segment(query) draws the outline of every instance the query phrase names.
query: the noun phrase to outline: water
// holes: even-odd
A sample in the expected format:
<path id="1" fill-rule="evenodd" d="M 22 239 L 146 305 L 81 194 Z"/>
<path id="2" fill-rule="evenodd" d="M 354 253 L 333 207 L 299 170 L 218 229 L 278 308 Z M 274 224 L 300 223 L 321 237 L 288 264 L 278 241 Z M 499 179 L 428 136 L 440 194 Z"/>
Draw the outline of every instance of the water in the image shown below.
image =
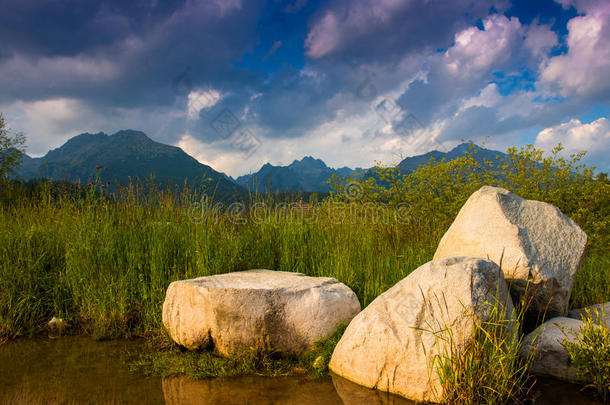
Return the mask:
<path id="1" fill-rule="evenodd" d="M 137 341 L 120 341 L 98 342 L 82 337 L 63 337 L 59 339 L 24 339 L 0 345 L 0 404 L 169 404 L 174 405 L 209 404 L 300 404 L 405 405 L 414 403 L 398 397 L 367 389 L 335 376 L 319 380 L 293 377 L 258 377 L 254 376 L 197 380 L 184 377 L 163 378 L 148 378 L 129 372 L 125 365 L 126 355 L 139 351 L 141 343 Z M 592 404 L 591 397 L 581 394 L 575 386 L 547 380 L 541 381 L 537 390 L 541 395 L 536 404 Z"/>

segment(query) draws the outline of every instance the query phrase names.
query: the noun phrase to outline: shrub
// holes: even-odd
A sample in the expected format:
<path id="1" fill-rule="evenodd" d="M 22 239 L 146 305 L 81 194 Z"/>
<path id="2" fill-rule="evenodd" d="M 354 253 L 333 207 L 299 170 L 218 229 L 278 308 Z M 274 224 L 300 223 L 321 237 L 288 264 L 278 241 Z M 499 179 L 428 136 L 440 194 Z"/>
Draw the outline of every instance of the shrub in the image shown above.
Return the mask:
<path id="1" fill-rule="evenodd" d="M 610 329 L 600 326 L 595 323 L 595 319 L 598 319 L 604 315 L 596 312 L 593 316 L 587 308 L 586 315 L 582 317 L 583 323 L 575 334 L 577 335 L 574 342 L 566 340 L 562 343 L 568 354 L 571 362 L 577 369 L 580 375 L 590 382 L 588 386 L 596 389 L 599 394 L 603 397 L 604 401 L 609 398 L 610 390 Z"/>

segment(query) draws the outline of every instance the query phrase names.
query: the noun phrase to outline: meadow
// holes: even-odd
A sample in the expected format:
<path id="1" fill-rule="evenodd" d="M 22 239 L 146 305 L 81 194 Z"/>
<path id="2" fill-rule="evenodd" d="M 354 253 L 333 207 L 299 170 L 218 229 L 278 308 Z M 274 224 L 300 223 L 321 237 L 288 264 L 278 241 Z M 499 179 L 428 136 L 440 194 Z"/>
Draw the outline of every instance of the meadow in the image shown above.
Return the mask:
<path id="1" fill-rule="evenodd" d="M 579 164 L 580 155 L 567 161 L 556 154 L 544 158 L 541 151 L 529 147 L 509 152 L 507 167 L 482 167 L 471 155 L 449 162 L 431 162 L 408 175 L 402 175 L 393 168 L 378 168 L 375 176 L 331 180 L 335 192 L 321 201 L 310 195 L 310 201 L 294 203 L 298 196 L 279 198 L 262 195 L 251 195 L 246 203 L 231 204 L 213 201 L 213 189 L 205 200 L 202 193 L 186 189 L 175 192 L 157 189 L 152 184 L 134 184 L 119 188 L 111 198 L 99 182 L 83 187 L 54 182 L 39 182 L 35 187 L 24 187 L 23 183 L 4 181 L 0 193 L 0 327 L 1 340 L 36 334 L 54 316 L 64 318 L 73 330 L 101 339 L 140 336 L 154 340 L 164 335 L 161 312 L 165 289 L 174 280 L 256 268 L 298 272 L 314 276 L 331 276 L 343 282 L 355 291 L 363 307 L 434 255 L 436 245 L 469 195 L 485 183 L 504 186 L 524 197 L 551 202 L 578 223 L 589 235 L 588 247 L 572 293 L 571 307 L 580 307 L 610 300 L 610 255 L 608 251 L 610 187 L 607 177 Z"/>

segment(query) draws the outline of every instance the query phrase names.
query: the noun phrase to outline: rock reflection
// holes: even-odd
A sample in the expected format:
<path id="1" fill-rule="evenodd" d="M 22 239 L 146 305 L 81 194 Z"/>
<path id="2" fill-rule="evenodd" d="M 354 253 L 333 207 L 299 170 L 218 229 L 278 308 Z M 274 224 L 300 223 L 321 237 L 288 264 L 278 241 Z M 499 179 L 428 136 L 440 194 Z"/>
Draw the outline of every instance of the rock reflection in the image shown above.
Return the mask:
<path id="1" fill-rule="evenodd" d="M 268 377 L 246 376 L 242 377 L 221 378 L 198 380 L 187 377 L 171 377 L 163 380 L 163 394 L 167 405 L 235 404 L 292 404 L 296 405 L 315 404 L 344 404 L 335 391 L 329 379 L 314 380 L 308 379 L 298 379 L 286 377 Z"/>
<path id="2" fill-rule="evenodd" d="M 172 405 L 211 404 L 254 404 L 258 405 L 273 404 L 307 405 L 312 404 L 334 405 L 413 405 L 411 401 L 386 393 L 368 389 L 337 376 L 316 380 L 303 377 L 261 377 L 253 376 L 196 380 L 186 377 L 175 377 L 162 380 L 156 377 L 148 378 L 129 372 L 125 364 L 126 352 L 136 353 L 141 349 L 142 341 L 128 341 L 96 342 L 89 338 L 77 337 L 63 337 L 59 339 L 23 339 L 0 345 L 0 404 L 164 404 Z M 580 387 L 547 379 L 541 379 L 535 389 L 536 404 L 552 405 L 601 404 L 587 393 L 578 392 Z"/>
<path id="3" fill-rule="evenodd" d="M 345 405 L 412 405 L 417 403 L 398 396 L 390 394 L 389 393 L 371 389 L 361 386 L 334 374 L 333 373 L 332 378 L 333 385 L 337 393 Z"/>

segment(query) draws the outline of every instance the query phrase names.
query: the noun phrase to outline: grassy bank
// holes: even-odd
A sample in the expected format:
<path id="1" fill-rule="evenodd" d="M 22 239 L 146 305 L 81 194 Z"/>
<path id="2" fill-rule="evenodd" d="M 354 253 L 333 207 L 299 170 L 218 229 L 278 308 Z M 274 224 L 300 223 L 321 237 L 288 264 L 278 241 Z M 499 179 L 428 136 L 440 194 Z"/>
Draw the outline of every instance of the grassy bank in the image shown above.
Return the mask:
<path id="1" fill-rule="evenodd" d="M 589 169 L 557 157 L 546 158 L 530 148 L 508 154 L 509 164 L 500 168 L 482 167 L 470 156 L 450 162 L 433 162 L 404 177 L 391 168 L 378 168 L 376 177 L 333 180 L 335 192 L 321 202 L 301 205 L 282 204 L 276 197 L 251 196 L 245 205 L 229 205 L 201 199 L 201 193 L 148 190 L 132 186 L 122 188 L 119 194 L 109 199 L 100 183 L 72 190 L 67 184 L 42 182 L 33 187 L 24 188 L 17 183 L 4 183 L 0 189 L 0 327 L 0 337 L 7 338 L 28 334 L 40 329 L 52 316 L 58 316 L 98 338 L 122 337 L 131 335 L 156 336 L 162 332 L 161 309 L 167 285 L 175 280 L 255 268 L 302 272 L 309 275 L 335 277 L 353 289 L 364 306 L 433 256 L 437 243 L 469 195 L 483 184 L 504 186 L 526 197 L 552 202 L 576 221 L 589 234 L 589 243 L 572 295 L 572 307 L 578 307 L 610 300 L 610 255 L 608 251 L 610 220 L 610 184 L 605 176 L 597 176 Z"/>
<path id="2" fill-rule="evenodd" d="M 119 337 L 132 334 L 151 335 L 161 330 L 161 308 L 167 286 L 173 280 L 255 268 L 302 272 L 309 275 L 335 277 L 351 287 L 364 305 L 430 258 L 443 231 L 428 224 L 405 225 L 396 220 L 388 207 L 385 223 L 375 226 L 368 222 L 341 218 L 351 214 L 349 208 L 335 207 L 328 203 L 316 208 L 316 213 L 303 215 L 280 208 L 236 218 L 225 209 L 203 218 L 200 207 L 188 204 L 182 207 L 174 202 L 169 194 L 158 193 L 154 202 L 131 199 L 118 202 L 95 196 L 77 199 L 59 196 L 53 199 L 43 187 L 38 198 L 18 199 L 0 207 L 0 292 L 3 298 L 0 304 L 0 331 L 5 338 L 34 332 L 53 316 L 65 317 L 71 325 L 79 325 L 97 337 Z"/>
<path id="3" fill-rule="evenodd" d="M 163 351 L 139 358 L 133 367 L 157 374 L 180 372 L 197 376 L 224 375 L 258 372 L 275 375 L 302 369 L 314 373 L 322 372 L 338 336 L 324 343 L 312 359 L 280 359 L 257 353 L 248 353 L 226 360 L 205 352 L 185 353 L 169 345 L 160 317 L 166 288 L 174 280 L 256 268 L 301 272 L 309 275 L 336 277 L 355 291 L 363 307 L 422 264 L 432 259 L 438 242 L 469 195 L 485 183 L 506 187 L 525 197 L 551 202 L 572 218 L 589 234 L 589 243 L 572 294 L 571 307 L 580 307 L 610 300 L 610 255 L 608 251 L 610 220 L 610 185 L 606 177 L 567 160 L 538 158 L 531 149 L 509 154 L 510 165 L 500 169 L 502 176 L 495 169 L 482 167 L 470 157 L 451 162 L 433 162 L 408 175 L 401 175 L 391 168 L 378 168 L 375 175 L 333 180 L 334 193 L 319 202 L 295 203 L 293 198 L 282 204 L 282 196 L 252 196 L 243 204 L 229 204 L 200 199 L 203 192 L 147 190 L 134 186 L 122 187 L 117 195 L 109 196 L 100 183 L 81 188 L 61 183 L 41 182 L 26 187 L 15 182 L 0 185 L 0 341 L 40 332 L 52 316 L 64 318 L 74 332 L 89 334 L 98 339 L 141 336 Z"/>

